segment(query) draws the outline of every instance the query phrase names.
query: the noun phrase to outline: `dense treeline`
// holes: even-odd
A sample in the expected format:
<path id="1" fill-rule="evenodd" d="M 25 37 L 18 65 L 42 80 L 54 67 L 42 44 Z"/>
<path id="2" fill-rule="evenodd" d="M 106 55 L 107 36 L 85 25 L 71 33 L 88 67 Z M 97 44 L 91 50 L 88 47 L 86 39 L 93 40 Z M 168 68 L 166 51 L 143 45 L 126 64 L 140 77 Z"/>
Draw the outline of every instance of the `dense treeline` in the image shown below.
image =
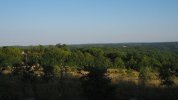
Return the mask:
<path id="1" fill-rule="evenodd" d="M 172 70 L 177 70 L 178 68 L 178 52 L 170 51 L 163 51 L 151 48 L 136 47 L 132 47 L 108 48 L 95 47 L 85 48 L 75 48 L 69 49 L 66 45 L 62 45 L 58 44 L 59 45 L 46 47 L 41 46 L 37 46 L 26 49 L 22 49 L 13 47 L 2 47 L 0 50 L 0 64 L 1 68 L 12 67 L 26 63 L 27 65 L 32 66 L 32 65 L 44 67 L 46 66 L 71 67 L 81 68 L 85 66 L 101 66 L 109 68 L 122 68 L 131 69 L 139 71 L 140 69 L 145 67 L 149 67 L 153 69 L 158 70 L 162 67 L 167 64 L 169 64 Z"/>
<path id="2" fill-rule="evenodd" d="M 5 100 L 10 100 L 14 99 L 25 98 L 29 95 L 33 96 L 38 100 L 46 100 L 50 99 L 55 100 L 59 99 L 68 100 L 73 100 L 68 96 L 69 90 L 74 91 L 78 90 L 79 92 L 75 92 L 80 94 L 80 92 L 83 91 L 85 96 L 91 100 L 98 100 L 100 97 L 103 100 L 110 100 L 116 98 L 115 86 L 111 82 L 109 78 L 105 76 L 108 68 L 121 69 L 128 70 L 128 72 L 131 70 L 139 72 L 139 77 L 144 84 L 150 76 L 148 75 L 151 71 L 155 71 L 159 73 L 159 77 L 162 85 L 171 86 L 175 83 L 172 79 L 172 76 L 177 76 L 178 70 L 178 52 L 173 50 L 162 50 L 149 47 L 144 47 L 140 46 L 134 47 L 120 47 L 116 48 L 108 47 L 83 47 L 85 48 L 70 47 L 66 45 L 58 44 L 54 46 L 33 46 L 28 48 L 10 47 L 4 47 L 0 48 L 0 80 L 2 81 L 0 84 L 1 88 L 0 89 L 0 99 Z M 90 74 L 84 73 L 82 78 L 77 81 L 75 79 L 65 80 L 67 71 L 76 70 L 80 71 L 85 70 Z M 43 89 L 46 88 L 46 93 L 41 92 L 41 89 Z M 51 88 L 54 91 L 49 92 Z M 8 87 L 12 85 L 16 87 Z M 45 97 L 47 93 L 49 96 Z M 78 95 L 73 92 L 72 94 Z M 72 87 L 75 90 L 71 90 Z M 9 91 L 3 91 L 7 89 Z M 72 82 L 67 82 L 72 80 Z M 25 88 L 30 87 L 32 88 Z M 9 94 L 6 93 L 13 93 Z M 80 88 L 83 87 L 83 89 Z"/>
<path id="3" fill-rule="evenodd" d="M 176 71 L 178 68 L 178 52 L 168 51 L 164 51 L 148 48 L 137 47 L 137 48 L 132 47 L 122 48 L 99 48 L 95 47 L 85 48 L 77 48 L 69 49 L 66 45 L 62 45 L 58 44 L 56 46 L 52 46 L 46 47 L 40 46 L 32 47 L 28 49 L 23 49 L 12 47 L 4 47 L 0 49 L 0 61 L 1 71 L 2 69 L 8 67 L 12 68 L 20 65 L 37 66 L 41 66 L 45 71 L 46 67 L 57 67 L 62 68 L 62 69 L 67 67 L 82 68 L 86 66 L 100 66 L 110 68 L 122 68 L 131 69 L 139 71 L 143 68 L 148 67 L 155 70 L 159 70 L 160 69 L 166 65 L 172 70 Z"/>

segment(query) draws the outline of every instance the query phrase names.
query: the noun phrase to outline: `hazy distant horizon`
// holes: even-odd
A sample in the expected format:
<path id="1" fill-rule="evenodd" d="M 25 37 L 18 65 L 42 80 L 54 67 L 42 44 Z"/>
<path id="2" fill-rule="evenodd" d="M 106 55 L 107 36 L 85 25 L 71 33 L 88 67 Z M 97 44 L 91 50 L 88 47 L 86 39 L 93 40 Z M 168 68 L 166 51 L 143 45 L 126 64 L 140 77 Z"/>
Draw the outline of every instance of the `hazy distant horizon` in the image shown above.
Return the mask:
<path id="1" fill-rule="evenodd" d="M 178 0 L 87 0 L 66 0 L 64 1 L 52 0 L 2 0 L 0 2 L 0 46 L 25 45 L 23 46 L 34 45 L 45 45 L 61 43 L 64 44 L 82 44 L 105 43 L 130 43 L 134 42 L 138 43 L 153 42 L 174 42 L 178 41 Z"/>
<path id="2" fill-rule="evenodd" d="M 145 44 L 149 43 L 147 44 L 154 43 L 178 43 L 178 41 L 158 41 L 156 42 L 112 42 L 114 43 L 109 42 L 97 43 L 75 43 L 77 44 L 72 43 L 70 44 L 62 43 L 58 42 L 60 43 L 48 44 L 33 44 L 21 45 L 17 44 L 11 45 L 0 45 L 0 47 L 11 46 L 37 46 L 42 45 L 43 46 L 54 45 L 59 44 L 64 45 L 62 44 L 71 45 L 87 45 L 100 44 L 133 44 L 131 43 L 136 44 L 134 43 L 138 44 L 136 43 L 140 44 L 139 43 L 143 44 L 141 43 Z"/>

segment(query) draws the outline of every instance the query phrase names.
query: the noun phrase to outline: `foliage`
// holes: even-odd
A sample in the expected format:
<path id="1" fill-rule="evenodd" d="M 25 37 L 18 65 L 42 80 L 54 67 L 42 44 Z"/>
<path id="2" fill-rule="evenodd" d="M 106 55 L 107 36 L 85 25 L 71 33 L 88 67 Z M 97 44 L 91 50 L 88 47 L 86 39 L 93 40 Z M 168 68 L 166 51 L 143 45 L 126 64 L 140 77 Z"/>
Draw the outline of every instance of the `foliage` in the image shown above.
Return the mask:
<path id="1" fill-rule="evenodd" d="M 139 79 L 142 85 L 146 85 L 147 82 L 152 79 L 152 69 L 149 67 L 145 67 L 141 68 L 139 75 Z"/>
<path id="2" fill-rule="evenodd" d="M 0 66 L 7 67 L 7 66 L 11 66 L 12 68 L 13 64 L 21 63 L 22 61 L 22 53 L 21 49 L 18 48 L 4 47 L 0 49 Z"/>
<path id="3" fill-rule="evenodd" d="M 86 96 L 88 99 L 89 100 L 100 100 L 98 99 L 105 100 L 113 100 L 117 99 L 114 97 L 116 96 L 115 93 L 115 88 L 111 83 L 110 79 L 105 76 L 106 70 L 105 68 L 97 67 L 89 67 L 85 68 L 89 73 L 89 74 L 83 77 L 82 80 L 82 85 L 84 89 L 84 92 Z"/>
<path id="4" fill-rule="evenodd" d="M 159 74 L 161 81 L 161 85 L 170 86 L 174 85 L 174 81 L 172 79 L 173 74 L 174 76 L 174 72 L 171 65 L 169 64 L 164 64 L 162 68 L 160 70 L 160 74 Z"/>
<path id="5" fill-rule="evenodd" d="M 171 58 L 171 62 L 174 66 L 176 70 L 178 65 L 177 63 L 178 59 L 177 52 L 169 50 L 163 51 L 165 50 L 159 50 L 152 48 L 137 46 L 139 47 L 129 47 L 125 48 L 121 47 L 117 48 L 95 47 L 75 48 L 71 48 L 64 44 L 58 44 L 54 46 L 43 46 L 41 45 L 37 46 L 33 46 L 29 48 L 22 49 L 15 47 L 6 47 L 0 48 L 0 67 L 15 66 L 13 65 L 19 64 L 19 65 L 24 62 L 26 62 L 25 59 L 25 55 L 21 55 L 23 50 L 27 55 L 27 64 L 30 66 L 53 66 L 58 66 L 59 68 L 66 67 L 74 67 L 81 68 L 85 66 L 101 66 L 109 68 L 113 67 L 116 68 L 124 68 L 139 71 L 143 68 L 147 67 L 151 67 L 152 69 L 157 70 L 161 68 L 163 63 L 170 62 Z"/>
<path id="6" fill-rule="evenodd" d="M 149 48 L 148 44 L 144 44 L 144 46 L 140 46 L 138 44 L 128 45 L 127 47 L 112 45 L 97 47 L 87 46 L 89 47 L 80 47 L 78 48 L 70 46 L 58 44 L 54 46 L 46 46 L 38 45 L 40 46 L 22 47 L 4 47 L 0 48 L 0 99 L 5 100 L 10 100 L 14 99 L 18 100 L 22 100 L 26 97 L 33 97 L 40 100 L 47 100 L 51 99 L 56 100 L 60 99 L 63 100 L 70 100 L 77 95 L 81 99 L 75 98 L 77 100 L 82 100 L 87 99 L 80 94 L 84 93 L 86 97 L 90 100 L 110 100 L 115 99 L 115 88 L 108 77 L 106 77 L 106 68 L 117 68 L 123 70 L 123 73 L 127 73 L 128 77 L 134 76 L 138 77 L 139 72 L 139 78 L 144 84 L 153 77 L 153 72 L 159 72 L 159 76 L 161 80 L 162 85 L 170 87 L 168 88 L 162 88 L 176 92 L 176 88 L 172 90 L 173 81 L 172 76 L 178 76 L 178 53 L 176 48 L 171 49 L 166 47 L 164 49 L 160 49 L 164 47 L 157 44 L 153 45 Z M 138 89 L 142 89 L 140 93 L 143 96 L 137 99 L 144 97 L 150 97 L 156 93 L 153 88 L 149 90 L 153 92 L 148 96 L 143 94 L 150 91 L 144 87 L 138 88 L 136 84 L 132 86 L 130 85 L 123 87 L 124 85 L 119 88 L 117 92 L 119 96 L 123 93 L 126 100 L 133 98 L 129 98 L 135 95 Z M 69 77 L 64 78 L 66 73 L 65 73 L 68 69 L 72 69 L 77 70 L 77 69 L 84 70 L 90 72 L 80 80 L 76 78 L 72 79 L 73 77 L 67 78 Z M 10 73 L 4 73 L 5 71 L 9 70 L 10 68 Z M 162 94 L 157 93 L 160 95 L 156 97 L 162 97 Z M 150 48 L 155 46 L 159 49 Z M 129 87 L 133 88 L 132 92 L 128 92 L 132 89 Z M 170 92 L 169 95 L 175 97 Z M 161 92 L 161 89 L 155 90 Z M 94 66 L 102 66 L 100 67 L 92 67 Z M 114 71 L 118 73 L 120 71 Z M 81 86 L 83 89 L 82 91 Z M 167 92 L 163 93 L 166 94 Z M 125 84 L 126 85 L 130 83 Z"/>

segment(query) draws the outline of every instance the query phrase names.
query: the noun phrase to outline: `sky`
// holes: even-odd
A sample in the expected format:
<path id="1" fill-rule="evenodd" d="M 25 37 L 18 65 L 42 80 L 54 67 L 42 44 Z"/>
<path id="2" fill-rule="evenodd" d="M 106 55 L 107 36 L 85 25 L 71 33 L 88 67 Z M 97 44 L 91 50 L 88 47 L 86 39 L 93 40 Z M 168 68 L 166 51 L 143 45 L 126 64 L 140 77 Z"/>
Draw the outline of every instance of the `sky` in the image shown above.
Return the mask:
<path id="1" fill-rule="evenodd" d="M 178 0 L 0 0 L 0 46 L 11 45 L 44 45 L 61 43 L 70 44 L 102 43 L 144 42 L 167 42 L 178 41 Z"/>

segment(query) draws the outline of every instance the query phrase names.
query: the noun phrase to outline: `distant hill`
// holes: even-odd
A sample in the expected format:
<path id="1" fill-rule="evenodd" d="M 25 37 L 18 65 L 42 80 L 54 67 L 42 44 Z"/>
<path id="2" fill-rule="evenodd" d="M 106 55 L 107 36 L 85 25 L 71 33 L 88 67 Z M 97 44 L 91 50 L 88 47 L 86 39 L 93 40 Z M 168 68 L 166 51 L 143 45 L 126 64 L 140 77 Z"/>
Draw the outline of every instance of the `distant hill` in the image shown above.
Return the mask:
<path id="1" fill-rule="evenodd" d="M 128 47 L 146 47 L 158 49 L 163 50 L 178 50 L 178 42 L 155 42 L 151 43 L 111 43 L 101 44 L 103 43 L 99 44 L 83 44 L 69 45 L 69 47 L 77 48 L 92 47 L 109 47 L 107 48 L 111 47 L 113 48 Z"/>
<path id="2" fill-rule="evenodd" d="M 87 44 L 74 44 L 68 45 L 70 49 L 71 48 L 85 48 L 94 47 L 109 48 L 127 48 L 134 47 L 153 48 L 160 50 L 165 50 L 178 51 L 178 42 L 154 42 L 152 43 L 103 43 Z M 10 47 L 16 47 L 20 48 L 25 49 L 32 47 L 35 47 L 35 45 L 34 46 L 7 46 Z M 43 45 L 41 46 L 47 47 L 52 46 L 56 46 L 54 45 Z M 38 45 L 36 45 L 36 46 L 40 46 Z"/>

